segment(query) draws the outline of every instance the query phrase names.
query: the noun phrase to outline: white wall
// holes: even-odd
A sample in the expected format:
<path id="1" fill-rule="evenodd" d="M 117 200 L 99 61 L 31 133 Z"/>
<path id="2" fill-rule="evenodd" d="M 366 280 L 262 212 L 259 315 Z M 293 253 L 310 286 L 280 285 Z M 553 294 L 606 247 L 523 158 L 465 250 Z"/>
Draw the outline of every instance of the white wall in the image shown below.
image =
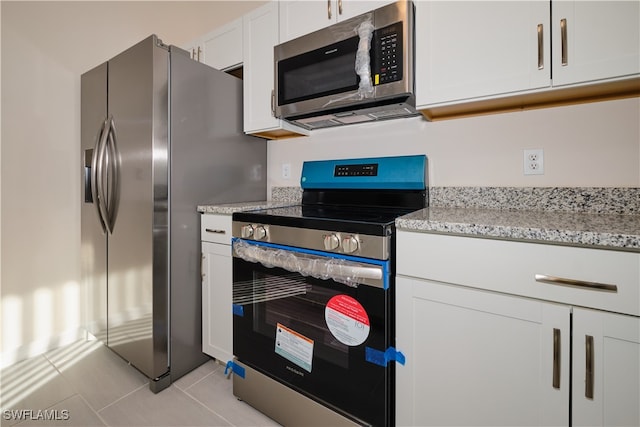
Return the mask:
<path id="1" fill-rule="evenodd" d="M 77 337 L 82 323 L 82 290 L 79 284 L 80 141 L 80 75 L 154 32 L 167 44 L 184 45 L 192 40 L 264 3 L 243 1 L 180 2 L 51 2 L 1 1 L 2 103 L 1 190 L 1 264 L 2 350 L 3 364 L 42 352 Z"/>
<path id="2" fill-rule="evenodd" d="M 429 161 L 429 177 L 431 186 L 557 186 L 640 187 L 640 98 L 620 100 L 431 122 L 418 117 L 378 123 L 327 129 L 313 132 L 311 137 L 269 142 L 269 186 L 298 186 L 303 160 L 415 154 L 427 154 Z M 544 148 L 544 175 L 523 175 L 523 149 Z M 281 179 L 282 163 L 291 163 L 291 180 Z"/>

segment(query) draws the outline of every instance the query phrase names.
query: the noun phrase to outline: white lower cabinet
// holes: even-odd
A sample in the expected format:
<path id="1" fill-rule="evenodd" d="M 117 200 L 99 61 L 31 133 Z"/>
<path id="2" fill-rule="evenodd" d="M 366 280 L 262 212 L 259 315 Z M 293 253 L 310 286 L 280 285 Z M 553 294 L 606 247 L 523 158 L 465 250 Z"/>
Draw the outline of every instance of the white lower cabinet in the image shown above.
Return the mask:
<path id="1" fill-rule="evenodd" d="M 202 218 L 202 236 L 201 240 L 202 262 L 201 272 L 202 276 L 202 328 L 203 352 L 222 362 L 230 361 L 233 356 L 232 333 L 232 259 L 231 236 L 231 216 L 204 214 Z"/>
<path id="2" fill-rule="evenodd" d="M 566 292 L 576 292 L 576 301 L 593 301 L 596 306 L 605 299 L 603 291 L 568 287 L 539 282 L 532 286 L 549 287 L 548 299 L 515 294 L 525 291 L 524 280 L 506 261 L 512 258 L 523 259 L 542 271 L 552 270 L 562 264 L 564 275 L 575 275 L 585 282 L 593 273 L 580 268 L 592 254 L 584 249 L 427 234 L 398 232 L 398 276 L 396 284 L 396 348 L 406 356 L 406 364 L 396 366 L 396 422 L 401 426 L 640 426 L 640 320 L 635 308 L 640 302 L 637 298 L 629 314 L 619 314 L 601 309 L 580 307 L 570 303 L 552 301 L 556 288 L 562 288 L 562 297 L 566 300 Z M 614 283 L 619 285 L 617 299 L 624 299 L 630 285 L 640 286 L 640 254 L 609 251 L 595 251 L 611 256 Z M 532 258 L 531 248 L 553 251 L 549 258 Z M 505 292 L 503 283 L 487 291 L 492 282 L 512 282 L 514 294 Z M 567 263 L 554 258 L 565 254 Z M 615 307 L 616 296 L 608 296 L 615 299 L 606 303 Z M 423 254 L 419 267 L 414 264 Z M 596 295 L 585 298 L 584 293 Z"/>
<path id="3" fill-rule="evenodd" d="M 573 357 L 572 410 L 573 426 L 640 426 L 640 321 L 637 317 L 621 315 L 595 310 L 573 308 Z"/>

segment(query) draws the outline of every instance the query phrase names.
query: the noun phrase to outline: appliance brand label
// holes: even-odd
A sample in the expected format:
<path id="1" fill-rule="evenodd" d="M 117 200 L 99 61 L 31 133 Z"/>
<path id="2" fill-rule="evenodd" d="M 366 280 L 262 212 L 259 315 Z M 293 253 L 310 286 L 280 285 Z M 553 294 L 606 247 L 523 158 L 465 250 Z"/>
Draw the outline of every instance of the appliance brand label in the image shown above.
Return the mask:
<path id="1" fill-rule="evenodd" d="M 356 346 L 365 342 L 368 337 L 370 330 L 370 324 L 368 316 L 363 306 L 355 299 L 347 295 L 341 294 L 333 297 L 328 301 L 325 310 L 325 318 L 327 326 L 336 339 L 342 343 L 349 346 Z"/>
<path id="2" fill-rule="evenodd" d="M 278 323 L 276 328 L 275 347 L 275 352 L 308 372 L 312 371 L 312 362 L 314 341 Z"/>

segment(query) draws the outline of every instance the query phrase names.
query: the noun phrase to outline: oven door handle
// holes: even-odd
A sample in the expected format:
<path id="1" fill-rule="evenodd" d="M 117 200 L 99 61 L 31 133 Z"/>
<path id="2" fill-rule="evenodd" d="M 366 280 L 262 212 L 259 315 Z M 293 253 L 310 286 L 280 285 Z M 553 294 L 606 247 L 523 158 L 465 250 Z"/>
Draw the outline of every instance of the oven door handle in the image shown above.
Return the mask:
<path id="1" fill-rule="evenodd" d="M 253 244 L 240 240 L 233 240 L 233 252 L 234 256 L 253 263 L 260 263 L 268 268 L 277 267 L 303 275 L 325 280 L 331 280 L 354 287 L 365 285 L 386 289 L 388 285 L 386 270 L 384 265 L 370 264 L 333 256 L 323 256 L 310 253 L 294 251 L 277 247 L 273 247 Z"/>

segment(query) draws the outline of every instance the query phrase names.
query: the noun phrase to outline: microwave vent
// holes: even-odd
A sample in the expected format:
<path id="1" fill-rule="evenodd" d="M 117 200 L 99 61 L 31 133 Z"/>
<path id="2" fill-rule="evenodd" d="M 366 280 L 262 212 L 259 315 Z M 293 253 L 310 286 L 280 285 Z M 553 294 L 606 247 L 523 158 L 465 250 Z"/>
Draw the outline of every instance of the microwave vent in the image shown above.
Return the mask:
<path id="1" fill-rule="evenodd" d="M 335 121 L 336 120 L 319 120 L 317 121 L 308 121 L 304 123 L 305 127 L 311 130 L 324 128 L 338 126 L 342 125 L 343 123 Z"/>
<path id="2" fill-rule="evenodd" d="M 394 109 L 390 108 L 369 113 L 369 115 L 375 119 L 383 119 L 397 117 L 403 117 L 414 114 L 414 112 L 407 108 L 401 106 L 400 108 L 396 108 Z"/>

